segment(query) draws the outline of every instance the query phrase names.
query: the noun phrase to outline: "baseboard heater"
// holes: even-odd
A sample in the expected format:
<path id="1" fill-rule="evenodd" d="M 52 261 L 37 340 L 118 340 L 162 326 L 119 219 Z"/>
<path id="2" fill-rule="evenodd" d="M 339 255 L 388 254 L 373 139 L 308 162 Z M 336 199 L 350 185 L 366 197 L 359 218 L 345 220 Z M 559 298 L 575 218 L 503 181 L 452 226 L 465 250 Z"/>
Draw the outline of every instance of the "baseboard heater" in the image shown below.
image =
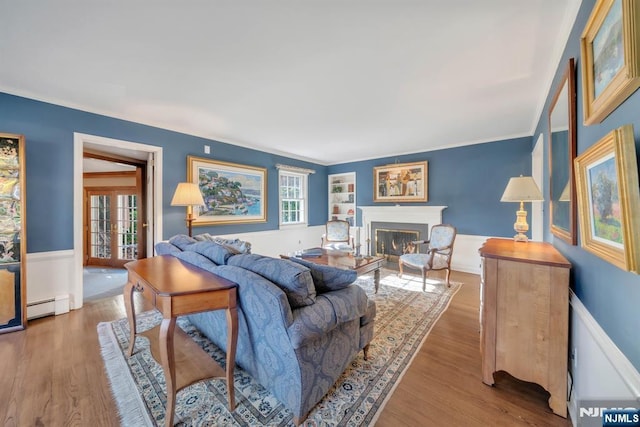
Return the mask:
<path id="1" fill-rule="evenodd" d="M 31 320 L 52 315 L 67 313 L 69 310 L 69 295 L 63 295 L 52 298 L 27 303 L 27 319 Z"/>
<path id="2" fill-rule="evenodd" d="M 27 304 L 27 319 L 30 320 L 38 318 L 44 317 L 55 314 L 55 298 L 50 298 L 52 299 L 43 300 L 30 303 Z"/>

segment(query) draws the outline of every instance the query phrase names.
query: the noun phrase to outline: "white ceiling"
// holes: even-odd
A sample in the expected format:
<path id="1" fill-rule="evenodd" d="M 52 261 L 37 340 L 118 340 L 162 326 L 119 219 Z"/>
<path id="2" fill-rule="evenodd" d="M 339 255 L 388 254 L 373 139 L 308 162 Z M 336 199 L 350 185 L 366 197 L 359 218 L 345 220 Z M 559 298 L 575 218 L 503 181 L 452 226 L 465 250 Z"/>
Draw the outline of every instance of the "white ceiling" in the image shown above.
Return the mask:
<path id="1" fill-rule="evenodd" d="M 161 1 L 115 0 L 102 2 L 81 0 L 0 0 L 0 91 L 15 94 L 323 164 L 331 164 L 532 135 L 581 0 L 207 0 Z"/>

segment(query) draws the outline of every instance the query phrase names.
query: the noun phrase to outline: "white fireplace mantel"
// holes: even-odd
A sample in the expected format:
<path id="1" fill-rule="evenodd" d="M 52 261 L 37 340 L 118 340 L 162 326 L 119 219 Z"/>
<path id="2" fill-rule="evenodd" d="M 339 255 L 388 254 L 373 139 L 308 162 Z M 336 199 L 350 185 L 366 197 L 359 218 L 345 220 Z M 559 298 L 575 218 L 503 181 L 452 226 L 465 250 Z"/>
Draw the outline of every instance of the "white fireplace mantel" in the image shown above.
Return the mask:
<path id="1" fill-rule="evenodd" d="M 362 211 L 362 219 L 363 227 L 366 233 L 370 231 L 371 222 L 392 222 L 407 223 L 428 224 L 430 228 L 433 225 L 442 223 L 442 212 L 448 206 L 362 206 L 357 208 Z"/>
<path id="2" fill-rule="evenodd" d="M 430 230 L 433 225 L 442 224 L 442 213 L 448 206 L 362 206 L 358 207 L 362 213 L 363 251 L 366 251 L 366 240 L 371 237 L 371 222 L 385 222 L 427 224 Z M 488 236 L 457 234 L 455 248 L 452 260 L 452 269 L 480 275 L 480 259 L 478 250 L 486 240 Z"/>

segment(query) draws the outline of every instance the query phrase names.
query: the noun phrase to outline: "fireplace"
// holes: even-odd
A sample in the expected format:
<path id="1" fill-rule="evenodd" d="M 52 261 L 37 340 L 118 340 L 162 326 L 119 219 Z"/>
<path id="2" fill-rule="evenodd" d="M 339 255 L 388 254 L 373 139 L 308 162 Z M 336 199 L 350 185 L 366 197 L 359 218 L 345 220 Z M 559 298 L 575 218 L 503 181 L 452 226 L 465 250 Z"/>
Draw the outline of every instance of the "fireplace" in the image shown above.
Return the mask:
<path id="1" fill-rule="evenodd" d="M 373 238 L 371 244 L 372 254 L 385 257 L 387 260 L 388 267 L 396 267 L 400 256 L 406 253 L 413 253 L 418 252 L 418 245 L 411 243 L 417 240 L 424 240 L 428 239 L 428 224 L 407 223 L 393 222 L 377 222 L 371 222 L 371 235 Z"/>
<path id="2" fill-rule="evenodd" d="M 363 254 L 375 254 L 377 247 L 375 240 L 374 224 L 382 223 L 385 229 L 400 231 L 413 231 L 418 230 L 418 239 L 413 238 L 410 240 L 424 240 L 428 239 L 428 224 L 442 224 L 442 212 L 447 206 L 433 206 L 429 205 L 415 206 L 404 206 L 396 205 L 394 206 L 361 206 L 357 208 L 362 212 L 362 226 L 364 235 L 363 248 L 362 246 Z M 396 257 L 396 262 L 388 262 L 388 267 L 397 268 L 397 254 Z M 388 251 L 386 251 L 384 256 L 388 255 Z M 386 249 L 389 244 L 385 244 Z"/>

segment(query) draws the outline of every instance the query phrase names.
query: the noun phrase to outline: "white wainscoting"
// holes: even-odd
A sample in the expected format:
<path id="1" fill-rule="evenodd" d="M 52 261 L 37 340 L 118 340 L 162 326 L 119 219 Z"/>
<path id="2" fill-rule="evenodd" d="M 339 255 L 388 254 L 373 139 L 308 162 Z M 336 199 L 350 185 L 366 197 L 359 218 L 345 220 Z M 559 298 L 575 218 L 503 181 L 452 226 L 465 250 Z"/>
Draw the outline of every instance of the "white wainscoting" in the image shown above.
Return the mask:
<path id="1" fill-rule="evenodd" d="M 479 250 L 484 243 L 489 237 L 487 236 L 471 235 L 457 234 L 454 246 L 454 250 L 452 258 L 452 266 L 453 270 L 465 272 L 479 275 L 481 272 L 481 258 L 479 254 Z"/>
<path id="2" fill-rule="evenodd" d="M 74 289 L 73 273 L 74 254 L 73 250 L 58 251 L 26 254 L 26 276 L 27 318 L 30 319 L 53 314 L 61 314 L 69 312 L 72 301 L 70 289 Z"/>
<path id="3" fill-rule="evenodd" d="M 321 246 L 321 237 L 325 230 L 324 225 L 304 228 L 291 228 L 251 233 L 220 235 L 221 237 L 238 238 L 251 242 L 253 253 L 277 257 L 281 254 L 293 253 L 297 250 Z M 476 274 L 480 274 L 480 262 L 479 249 L 488 237 L 484 236 L 457 234 L 452 261 L 453 270 Z M 351 227 L 351 234 L 355 236 L 359 227 Z M 361 236 L 365 235 L 365 231 L 361 229 Z M 362 250 L 365 251 L 363 242 Z"/>
<path id="4" fill-rule="evenodd" d="M 276 257 L 282 254 L 295 253 L 295 251 L 315 247 L 321 246 L 321 237 L 325 230 L 325 225 L 320 226 L 290 226 L 284 227 L 279 230 L 272 230 L 248 233 L 239 233 L 224 235 L 215 235 L 227 238 L 237 238 L 251 242 L 252 247 L 252 253 L 269 256 Z M 194 228 L 193 235 L 199 234 L 198 229 Z"/>
<path id="5" fill-rule="evenodd" d="M 40 253 L 27 254 L 27 317 L 30 319 L 47 315 L 67 313 L 70 309 L 82 308 L 82 301 L 77 301 L 73 291 L 76 289 L 74 250 L 65 250 Z M 321 237 L 325 230 L 324 225 L 307 227 L 286 227 L 279 230 L 271 230 L 259 232 L 221 235 L 223 237 L 243 239 L 252 242 L 252 253 L 276 257 L 282 254 L 292 254 L 296 251 L 321 245 Z M 457 235 L 452 267 L 457 270 L 476 274 L 480 274 L 480 259 L 478 250 L 486 238 L 485 236 Z M 351 233 L 355 235 L 358 227 L 354 227 Z M 196 227 L 195 234 L 199 233 Z M 83 280 L 81 274 L 79 280 Z"/>
<path id="6" fill-rule="evenodd" d="M 570 290 L 570 301 L 571 309 L 570 313 L 571 335 L 570 341 L 571 367 L 573 386 L 568 407 L 571 418 L 574 426 L 579 426 L 579 417 L 577 404 L 579 400 L 598 399 L 607 399 L 636 400 L 640 399 L 640 374 L 604 331 L 575 294 Z"/>

